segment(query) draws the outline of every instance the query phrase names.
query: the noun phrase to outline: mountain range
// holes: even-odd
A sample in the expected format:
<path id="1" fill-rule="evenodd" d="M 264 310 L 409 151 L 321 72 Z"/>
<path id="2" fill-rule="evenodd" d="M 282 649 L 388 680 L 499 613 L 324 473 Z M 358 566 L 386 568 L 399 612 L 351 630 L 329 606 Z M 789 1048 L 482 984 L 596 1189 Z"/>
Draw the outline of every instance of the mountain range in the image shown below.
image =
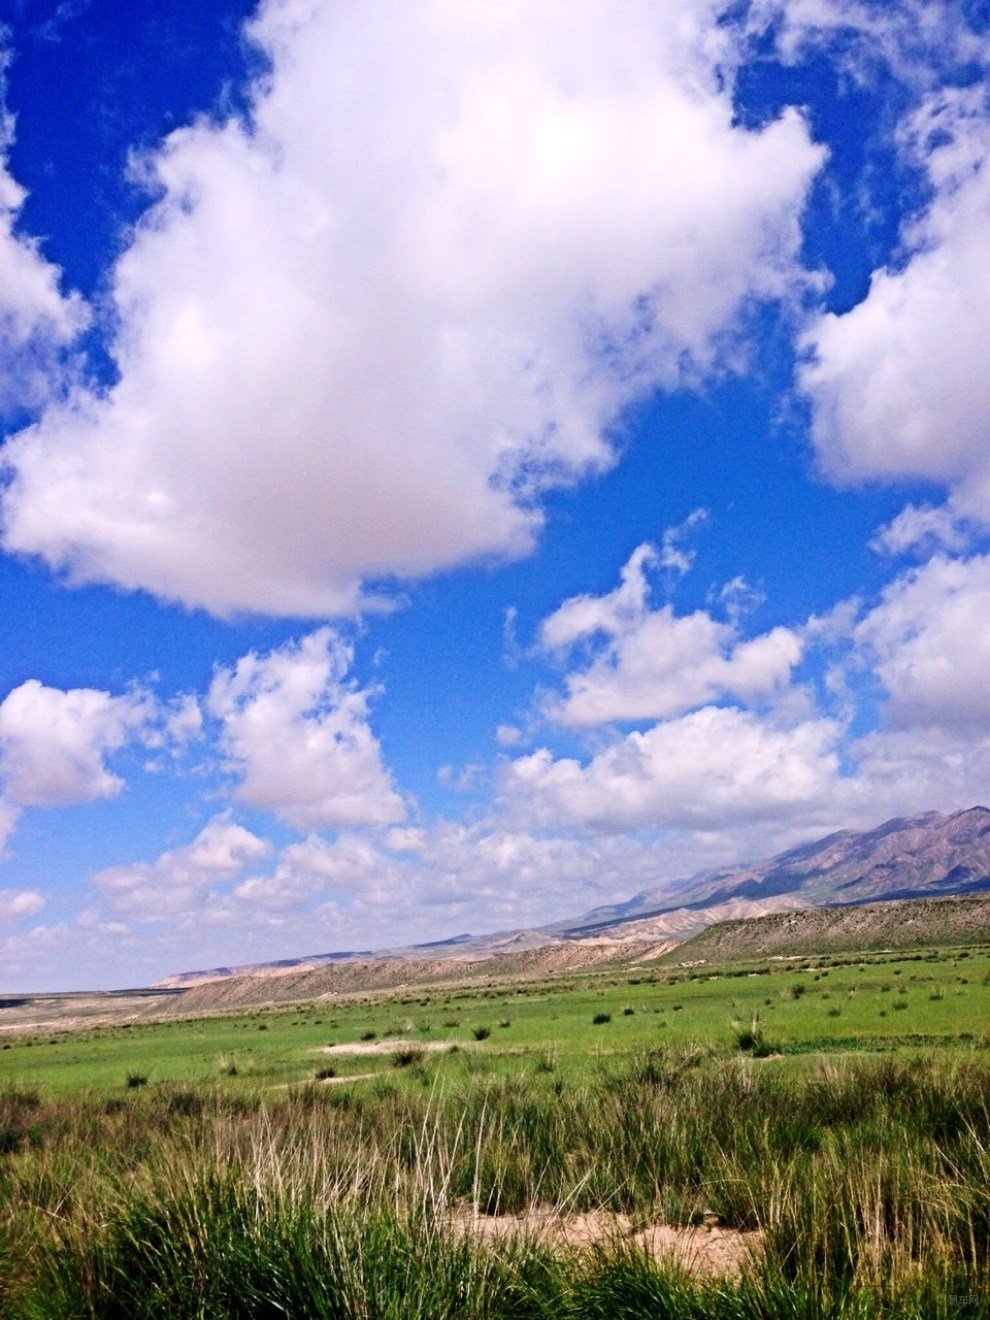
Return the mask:
<path id="1" fill-rule="evenodd" d="M 550 930 L 564 936 L 585 938 L 597 932 L 623 935 L 645 937 L 647 923 L 652 924 L 651 934 L 693 933 L 717 920 L 797 908 L 990 891 L 990 808 L 976 806 L 947 816 L 934 811 L 890 820 L 869 832 L 840 831 L 759 862 L 704 871 L 684 881 L 640 893 L 623 902 L 594 909 L 576 921 L 556 923 Z"/>
<path id="2" fill-rule="evenodd" d="M 990 891 L 990 808 L 976 806 L 948 815 L 932 811 L 888 821 L 866 832 L 843 830 L 761 861 L 710 870 L 536 930 L 513 930 L 478 936 L 464 934 L 444 941 L 392 949 L 327 953 L 270 963 L 181 973 L 158 984 L 179 987 L 236 976 L 283 975 L 357 959 L 474 960 L 565 943 L 665 943 L 687 939 L 715 922 L 816 907 Z"/>

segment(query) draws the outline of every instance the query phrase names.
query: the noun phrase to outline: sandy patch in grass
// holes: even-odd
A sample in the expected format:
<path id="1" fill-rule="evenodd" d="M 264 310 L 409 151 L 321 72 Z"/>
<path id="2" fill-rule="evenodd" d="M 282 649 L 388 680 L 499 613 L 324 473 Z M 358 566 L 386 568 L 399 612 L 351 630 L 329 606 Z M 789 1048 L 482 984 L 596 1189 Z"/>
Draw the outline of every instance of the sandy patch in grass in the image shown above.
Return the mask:
<path id="1" fill-rule="evenodd" d="M 380 1074 L 376 1072 L 367 1072 L 360 1074 L 355 1074 L 343 1076 L 323 1077 L 314 1078 L 314 1084 L 333 1086 L 378 1077 Z"/>
<path id="2" fill-rule="evenodd" d="M 335 1086 L 375 1078 L 379 1078 L 384 1075 L 381 1071 L 354 1074 L 310 1077 L 287 1083 L 281 1083 L 272 1088 L 278 1090 L 297 1090 L 302 1087 L 315 1086 Z"/>
<path id="3" fill-rule="evenodd" d="M 670 1261 L 698 1276 L 723 1277 L 737 1275 L 745 1263 L 763 1245 L 760 1231 L 741 1231 L 714 1224 L 682 1227 L 652 1223 L 645 1226 L 625 1215 L 602 1210 L 574 1214 L 536 1207 L 519 1214 L 491 1216 L 475 1214 L 465 1206 L 454 1213 L 453 1222 L 456 1227 L 483 1242 L 501 1241 L 516 1236 L 534 1237 L 553 1248 L 588 1251 L 598 1248 L 631 1247 L 644 1250 L 655 1259 Z"/>
<path id="4" fill-rule="evenodd" d="M 330 1045 L 319 1049 L 319 1053 L 342 1055 L 373 1055 L 388 1054 L 399 1051 L 436 1051 L 449 1050 L 455 1042 L 436 1040 L 385 1039 L 372 1041 Z"/>

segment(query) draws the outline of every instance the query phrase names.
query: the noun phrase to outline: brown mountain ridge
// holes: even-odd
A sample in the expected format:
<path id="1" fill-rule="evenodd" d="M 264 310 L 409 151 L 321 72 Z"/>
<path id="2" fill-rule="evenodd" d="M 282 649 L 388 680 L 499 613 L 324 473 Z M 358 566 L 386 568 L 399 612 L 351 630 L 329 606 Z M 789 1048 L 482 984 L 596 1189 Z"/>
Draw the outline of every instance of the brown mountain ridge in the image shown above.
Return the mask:
<path id="1" fill-rule="evenodd" d="M 551 927 L 557 933 L 580 937 L 607 930 L 614 933 L 650 918 L 659 919 L 680 916 L 685 933 L 695 915 L 696 931 L 719 919 L 763 915 L 765 911 L 990 891 L 990 808 L 975 806 L 946 816 L 933 811 L 891 820 L 868 832 L 840 831 L 759 862 L 707 871 L 673 884 L 643 892 L 622 903 L 593 910 L 578 921 Z M 752 903 L 763 910 L 744 911 Z"/>

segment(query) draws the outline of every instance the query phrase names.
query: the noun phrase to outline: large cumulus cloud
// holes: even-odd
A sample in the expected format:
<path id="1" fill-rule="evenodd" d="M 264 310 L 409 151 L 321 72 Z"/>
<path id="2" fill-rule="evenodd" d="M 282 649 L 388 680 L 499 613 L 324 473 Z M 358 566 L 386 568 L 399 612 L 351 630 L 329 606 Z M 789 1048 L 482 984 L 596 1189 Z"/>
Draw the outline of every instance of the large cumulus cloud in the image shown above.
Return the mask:
<path id="1" fill-rule="evenodd" d="M 985 346 L 990 336 L 990 269 L 986 260 L 986 236 L 990 220 L 990 109 L 982 83 L 971 89 L 952 88 L 927 97 L 905 130 L 906 149 L 927 169 L 933 198 L 923 213 L 904 227 L 902 262 L 875 272 L 867 297 L 848 313 L 822 315 L 809 327 L 803 344 L 807 355 L 800 382 L 813 407 L 813 438 L 824 470 L 838 481 L 925 479 L 948 489 L 957 510 L 986 522 L 990 521 L 990 382 L 985 366 Z"/>
<path id="2" fill-rule="evenodd" d="M 709 0 L 679 0 L 661 11 L 642 0 L 494 4 L 314 5 L 305 0 L 269 0 L 250 31 L 272 62 L 255 92 L 253 125 L 200 123 L 176 131 L 144 165 L 160 196 L 113 272 L 117 383 L 105 393 L 78 390 L 8 444 L 3 536 L 8 549 L 39 555 L 77 580 L 110 581 L 215 610 L 318 615 L 355 608 L 369 578 L 419 574 L 473 558 L 524 553 L 539 527 L 539 491 L 610 462 L 606 429 L 630 398 L 713 366 L 740 312 L 753 299 L 785 295 L 795 279 L 801 203 L 823 155 L 794 111 L 756 132 L 734 123 L 728 43 Z"/>

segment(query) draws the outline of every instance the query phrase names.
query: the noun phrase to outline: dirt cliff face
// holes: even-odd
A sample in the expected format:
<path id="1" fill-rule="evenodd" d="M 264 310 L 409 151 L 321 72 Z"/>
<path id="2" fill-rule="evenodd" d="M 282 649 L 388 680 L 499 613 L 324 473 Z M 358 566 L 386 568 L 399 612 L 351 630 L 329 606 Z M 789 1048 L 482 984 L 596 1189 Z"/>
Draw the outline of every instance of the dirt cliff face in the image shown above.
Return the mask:
<path id="1" fill-rule="evenodd" d="M 855 954 L 873 951 L 973 945 L 990 943 L 990 894 L 896 900 L 839 907 L 816 907 L 788 913 L 778 913 L 753 920 L 723 922 L 709 928 L 676 948 L 665 960 L 693 965 L 740 961 L 751 958 L 817 956 L 830 952 Z"/>
<path id="2" fill-rule="evenodd" d="M 357 959 L 312 969 L 269 975 L 259 972 L 216 980 L 188 989 L 176 1003 L 175 1012 L 198 1014 L 243 1008 L 264 1004 L 306 1001 L 346 994 L 442 984 L 478 984 L 493 979 L 531 979 L 617 964 L 625 965 L 644 954 L 658 955 L 673 946 L 669 941 L 658 947 L 657 942 L 590 940 L 553 943 L 515 953 L 503 952 L 487 957 L 455 957 L 438 959 L 390 958 Z"/>

